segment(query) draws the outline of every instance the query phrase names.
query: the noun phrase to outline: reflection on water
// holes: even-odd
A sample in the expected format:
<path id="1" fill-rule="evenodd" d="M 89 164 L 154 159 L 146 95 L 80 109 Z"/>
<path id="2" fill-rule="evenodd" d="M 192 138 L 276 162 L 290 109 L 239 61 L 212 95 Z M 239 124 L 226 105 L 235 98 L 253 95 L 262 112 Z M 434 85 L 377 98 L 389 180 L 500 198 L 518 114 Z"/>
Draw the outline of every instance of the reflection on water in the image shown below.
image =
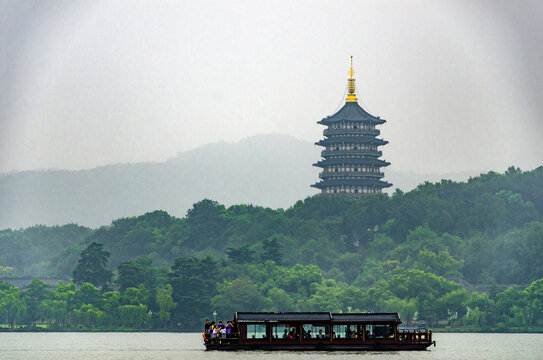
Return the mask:
<path id="1" fill-rule="evenodd" d="M 203 347 L 201 334 L 159 333 L 0 333 L 0 359 L 36 359 L 51 360 L 55 359 L 80 360 L 123 359 L 129 360 L 208 359 L 219 356 L 221 360 L 238 359 L 284 360 L 299 359 L 316 360 L 337 358 L 342 360 L 359 359 L 392 359 L 396 360 L 411 359 L 436 359 L 440 360 L 459 359 L 468 359 L 472 360 L 489 359 L 495 360 L 504 359 L 543 359 L 543 334 L 433 334 L 438 347 L 431 347 L 426 351 L 385 353 L 381 352 L 231 352 L 206 352 Z"/>

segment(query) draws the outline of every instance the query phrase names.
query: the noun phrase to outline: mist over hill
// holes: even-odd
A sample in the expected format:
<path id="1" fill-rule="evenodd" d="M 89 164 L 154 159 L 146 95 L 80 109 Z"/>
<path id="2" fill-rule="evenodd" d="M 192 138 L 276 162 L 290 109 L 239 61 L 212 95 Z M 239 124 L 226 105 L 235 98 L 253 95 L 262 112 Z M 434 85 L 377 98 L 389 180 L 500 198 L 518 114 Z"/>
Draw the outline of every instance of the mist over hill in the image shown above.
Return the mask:
<path id="1" fill-rule="evenodd" d="M 321 148 L 307 141 L 297 139 L 286 135 L 269 134 L 250 137 L 235 143 L 213 143 L 185 152 L 164 162 L 148 163 L 116 164 L 79 171 L 55 170 L 38 170 L 0 175 L 0 229 L 25 227 L 37 224 L 53 225 L 72 223 L 93 227 L 108 224 L 114 219 L 137 215 L 160 208 L 175 216 L 182 216 L 196 202 L 204 198 L 210 198 L 226 205 L 244 203 L 276 208 L 286 208 L 292 206 L 296 201 L 317 193 L 310 185 L 318 180 L 319 169 L 312 166 L 320 157 Z M 438 181 L 443 178 L 462 181 L 478 173 L 435 174 L 427 175 L 394 171 L 394 164 L 384 170 L 387 180 L 406 192 L 424 181 Z"/>

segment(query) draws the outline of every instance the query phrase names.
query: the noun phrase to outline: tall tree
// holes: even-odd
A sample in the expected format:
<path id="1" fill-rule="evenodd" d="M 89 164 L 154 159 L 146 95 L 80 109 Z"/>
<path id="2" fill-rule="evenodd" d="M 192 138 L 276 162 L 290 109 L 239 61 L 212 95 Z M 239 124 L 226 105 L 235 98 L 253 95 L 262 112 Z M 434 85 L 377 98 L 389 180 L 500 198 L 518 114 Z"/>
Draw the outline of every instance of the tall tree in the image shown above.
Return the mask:
<path id="1" fill-rule="evenodd" d="M 172 268 L 172 273 L 169 274 L 169 281 L 173 289 L 172 298 L 178 305 L 172 317 L 175 322 L 186 328 L 194 328 L 200 325 L 202 320 L 210 315 L 211 306 L 210 305 L 211 299 L 216 293 L 216 285 L 219 280 L 219 275 L 218 264 L 213 258 L 209 257 L 198 259 L 193 256 L 188 258 L 177 258 Z"/>
<path id="2" fill-rule="evenodd" d="M 173 289 L 170 284 L 167 284 L 162 288 L 157 289 L 156 298 L 156 302 L 159 308 L 159 317 L 162 322 L 165 329 L 171 317 L 171 311 L 175 308 L 177 304 L 173 300 L 172 295 Z"/>
<path id="3" fill-rule="evenodd" d="M 75 283 L 80 284 L 88 282 L 98 287 L 104 288 L 110 282 L 112 275 L 111 271 L 107 270 L 106 267 L 110 254 L 110 253 L 102 249 L 104 245 L 94 242 L 81 252 L 79 261 L 77 266 L 73 272 L 73 279 Z"/>

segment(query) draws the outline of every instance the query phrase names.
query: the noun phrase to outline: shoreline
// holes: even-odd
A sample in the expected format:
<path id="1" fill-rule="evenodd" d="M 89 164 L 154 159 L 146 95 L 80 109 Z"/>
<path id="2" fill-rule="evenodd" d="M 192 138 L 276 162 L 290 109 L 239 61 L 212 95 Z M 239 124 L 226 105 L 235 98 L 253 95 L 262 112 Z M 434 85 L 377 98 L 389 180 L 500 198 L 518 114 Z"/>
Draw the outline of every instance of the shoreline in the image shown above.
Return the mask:
<path id="1" fill-rule="evenodd" d="M 0 333 L 71 333 L 181 333 L 179 334 L 186 333 L 201 334 L 200 331 L 166 329 L 161 330 L 137 329 L 63 329 L 41 328 L 28 328 L 23 328 L 12 329 L 4 328 L 0 328 Z M 504 328 L 486 329 L 482 329 L 478 330 L 474 329 L 450 328 L 437 328 L 429 329 L 434 333 L 468 333 L 479 334 L 484 333 L 495 334 L 499 333 L 510 334 L 543 334 L 543 327 L 534 327 L 525 329 L 521 328 L 502 329 Z"/>

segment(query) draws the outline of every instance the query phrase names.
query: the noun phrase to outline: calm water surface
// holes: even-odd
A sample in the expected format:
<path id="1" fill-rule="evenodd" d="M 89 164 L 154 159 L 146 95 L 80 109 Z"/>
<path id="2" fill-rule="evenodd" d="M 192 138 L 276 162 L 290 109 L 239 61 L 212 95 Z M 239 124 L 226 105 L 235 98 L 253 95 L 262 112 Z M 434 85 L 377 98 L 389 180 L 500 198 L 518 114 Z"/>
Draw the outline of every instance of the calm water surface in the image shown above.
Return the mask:
<path id="1" fill-rule="evenodd" d="M 338 359 L 344 360 L 357 359 L 392 359 L 396 360 L 413 359 L 435 359 L 439 360 L 460 359 L 494 359 L 516 359 L 520 360 L 543 359 L 543 334 L 434 334 L 434 338 L 437 342 L 437 347 L 431 347 L 428 351 L 386 353 L 382 352 L 259 352 L 255 351 L 245 352 L 230 352 L 204 351 L 201 334 L 157 333 L 0 333 L 0 359 L 30 359 L 34 360 L 67 359 L 82 360 L 125 359 L 129 360 L 208 359 L 220 357 L 220 360 L 241 359 L 278 360 L 305 359 L 309 360 Z"/>

